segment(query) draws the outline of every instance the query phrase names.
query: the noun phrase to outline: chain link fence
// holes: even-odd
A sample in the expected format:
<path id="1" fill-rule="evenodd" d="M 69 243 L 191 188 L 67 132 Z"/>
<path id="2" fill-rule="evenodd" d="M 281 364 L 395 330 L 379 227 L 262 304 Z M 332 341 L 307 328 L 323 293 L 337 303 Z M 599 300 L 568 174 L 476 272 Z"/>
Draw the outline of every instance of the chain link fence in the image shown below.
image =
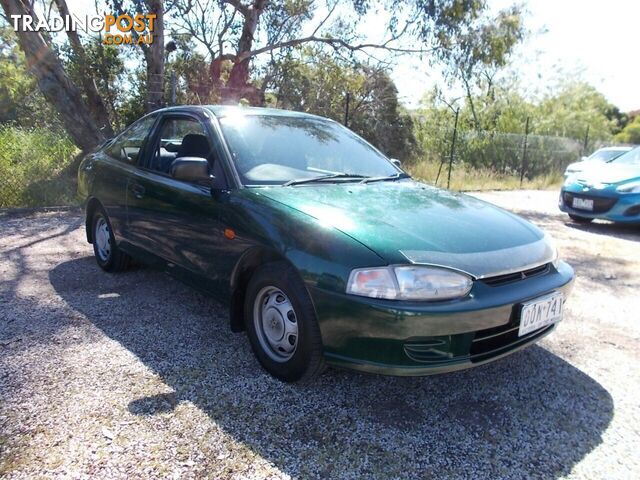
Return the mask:
<path id="1" fill-rule="evenodd" d="M 447 125 L 416 128 L 417 141 L 422 151 L 417 157 L 424 159 L 407 165 L 407 170 L 418 178 L 455 190 L 473 190 L 528 187 L 533 188 L 552 185 L 560 181 L 565 167 L 600 146 L 602 142 L 543 135 L 529 134 L 525 126 L 522 134 L 470 130 Z M 79 152 L 63 133 L 42 129 L 29 129 L 0 125 L 0 208 L 55 206 L 77 203 L 74 164 L 74 159 Z M 536 178 L 543 178 L 545 183 L 531 183 Z M 421 120 L 414 117 L 414 123 Z"/>
<path id="2" fill-rule="evenodd" d="M 451 126 L 427 125 L 422 117 L 414 117 L 413 121 L 417 123 L 417 140 L 422 150 L 423 160 L 419 160 L 408 168 L 419 176 L 440 186 L 460 190 L 493 188 L 502 184 L 507 188 L 516 188 L 523 185 L 531 185 L 537 179 L 543 179 L 548 184 L 556 183 L 562 179 L 562 175 L 567 165 L 580 160 L 582 156 L 590 154 L 596 149 L 606 145 L 605 142 L 589 138 L 587 130 L 583 139 L 578 139 L 549 135 L 529 134 L 529 120 L 522 127 L 523 133 L 507 133 L 495 131 L 479 131 L 459 126 L 454 120 Z"/>
<path id="3" fill-rule="evenodd" d="M 0 125 L 0 208 L 33 207 L 70 205 L 76 202 L 75 194 L 76 190 L 74 164 L 78 150 L 64 133 L 42 128 L 26 128 L 9 125 Z"/>

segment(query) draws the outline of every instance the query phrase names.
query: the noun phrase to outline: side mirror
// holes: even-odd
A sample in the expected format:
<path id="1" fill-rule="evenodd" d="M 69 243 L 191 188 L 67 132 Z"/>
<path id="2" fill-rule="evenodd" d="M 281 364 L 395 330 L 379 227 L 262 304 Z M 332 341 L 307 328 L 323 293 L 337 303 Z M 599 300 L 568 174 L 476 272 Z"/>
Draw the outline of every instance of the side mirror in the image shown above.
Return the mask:
<path id="1" fill-rule="evenodd" d="M 582 156 L 581 159 L 581 161 L 584 161 L 588 159 L 588 157 L 586 156 Z"/>
<path id="2" fill-rule="evenodd" d="M 209 182 L 211 177 L 209 173 L 209 167 L 208 162 L 205 158 L 197 157 L 178 157 L 172 163 L 170 169 L 170 173 L 173 178 L 183 181 L 196 183 L 205 182 Z"/>
<path id="3" fill-rule="evenodd" d="M 401 166 L 401 161 L 398 159 L 392 158 L 391 161 L 393 164 L 399 168 L 403 168 Z"/>

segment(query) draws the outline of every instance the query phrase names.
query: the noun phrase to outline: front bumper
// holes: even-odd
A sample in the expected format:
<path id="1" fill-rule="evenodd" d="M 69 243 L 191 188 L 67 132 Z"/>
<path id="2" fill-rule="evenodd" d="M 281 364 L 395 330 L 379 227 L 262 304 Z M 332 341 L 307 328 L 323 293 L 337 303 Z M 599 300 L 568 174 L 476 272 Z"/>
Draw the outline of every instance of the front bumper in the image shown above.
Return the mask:
<path id="1" fill-rule="evenodd" d="M 477 280 L 470 294 L 466 299 L 438 303 L 398 302 L 339 294 L 315 288 L 311 291 L 318 315 L 327 362 L 334 366 L 381 374 L 409 376 L 448 372 L 476 366 L 505 356 L 538 340 L 553 330 L 551 326 L 518 338 L 519 315 L 522 303 L 553 292 L 562 292 L 566 298 L 570 292 L 574 278 L 573 268 L 560 261 L 557 269 L 551 265 L 544 273 L 529 278 L 493 285 Z"/>
<path id="2" fill-rule="evenodd" d="M 616 192 L 614 187 L 609 187 L 602 189 L 592 189 L 586 188 L 580 185 L 570 185 L 562 188 L 559 199 L 559 207 L 561 211 L 578 216 L 586 218 L 598 218 L 620 223 L 640 224 L 640 193 L 622 194 Z M 586 199 L 590 199 L 594 201 L 594 211 L 572 208 L 572 200 L 574 197 Z"/>

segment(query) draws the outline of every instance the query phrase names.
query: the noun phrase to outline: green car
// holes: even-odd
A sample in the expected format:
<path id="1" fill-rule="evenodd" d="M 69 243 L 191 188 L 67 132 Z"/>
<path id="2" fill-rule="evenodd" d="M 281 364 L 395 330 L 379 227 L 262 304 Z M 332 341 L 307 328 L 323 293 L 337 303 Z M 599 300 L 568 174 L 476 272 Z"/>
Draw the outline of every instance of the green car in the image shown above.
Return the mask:
<path id="1" fill-rule="evenodd" d="M 476 366 L 507 355 L 548 335 L 562 317 L 563 307 L 575 276 L 571 267 L 559 259 L 550 237 L 529 222 L 484 202 L 417 182 L 370 144 L 336 122 L 308 114 L 269 109 L 214 106 L 191 106 L 164 109 L 147 115 L 82 160 L 79 170 L 79 192 L 85 201 L 87 241 L 92 242 L 98 265 L 108 272 L 125 270 L 132 258 L 160 268 L 228 304 L 231 330 L 246 332 L 258 361 L 269 373 L 284 381 L 310 380 L 328 365 L 390 375 L 425 375 Z"/>

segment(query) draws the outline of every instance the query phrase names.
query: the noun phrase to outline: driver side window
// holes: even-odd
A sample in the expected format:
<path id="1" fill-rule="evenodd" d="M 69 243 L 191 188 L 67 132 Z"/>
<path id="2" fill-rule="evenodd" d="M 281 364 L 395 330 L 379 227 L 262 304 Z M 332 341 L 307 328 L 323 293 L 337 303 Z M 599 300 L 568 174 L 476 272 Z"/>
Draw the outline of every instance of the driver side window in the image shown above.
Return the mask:
<path id="1" fill-rule="evenodd" d="M 136 164 L 140 153 L 141 152 L 150 130 L 154 124 L 156 119 L 156 115 L 151 115 L 142 119 L 135 123 L 118 136 L 114 142 L 107 148 L 107 153 L 112 157 L 118 160 L 129 163 Z"/>
<path id="2" fill-rule="evenodd" d="M 170 172 L 172 163 L 176 158 L 185 157 L 195 157 L 204 158 L 210 161 L 212 150 L 207 134 L 202 124 L 194 119 L 186 117 L 183 118 L 178 117 L 174 118 L 168 118 L 163 121 L 160 131 L 160 135 L 159 142 L 156 144 L 151 162 L 150 169 L 158 171 L 167 174 Z"/>

